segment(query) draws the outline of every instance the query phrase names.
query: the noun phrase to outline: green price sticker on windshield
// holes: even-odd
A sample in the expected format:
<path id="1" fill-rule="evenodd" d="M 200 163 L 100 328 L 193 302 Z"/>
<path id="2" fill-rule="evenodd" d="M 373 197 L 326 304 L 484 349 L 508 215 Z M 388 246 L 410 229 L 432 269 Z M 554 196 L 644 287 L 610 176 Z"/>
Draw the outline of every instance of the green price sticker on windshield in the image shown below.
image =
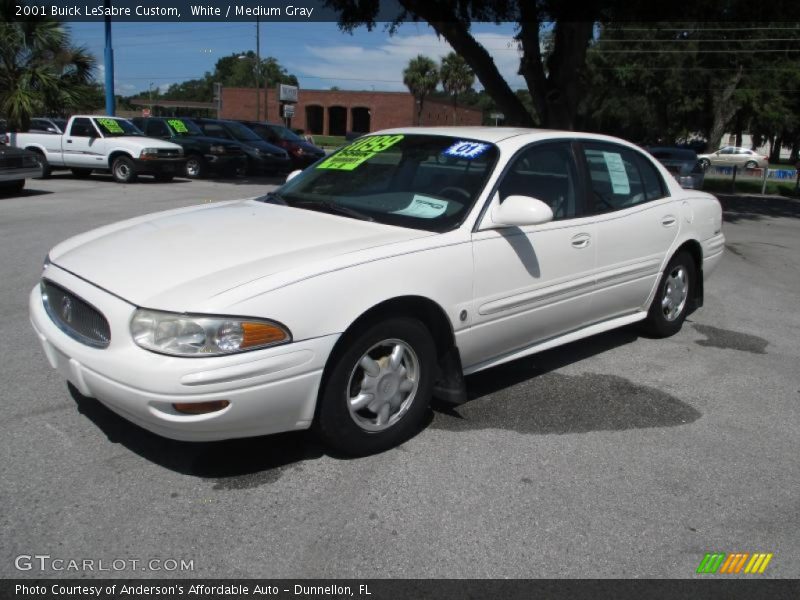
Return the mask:
<path id="1" fill-rule="evenodd" d="M 124 131 L 117 121 L 118 120 L 107 118 L 99 118 L 95 120 L 109 133 L 124 133 Z"/>
<path id="2" fill-rule="evenodd" d="M 356 141 L 322 162 L 316 168 L 320 169 L 353 170 L 368 159 L 398 143 L 405 137 L 402 135 L 381 135 L 366 137 Z"/>
<path id="3" fill-rule="evenodd" d="M 170 119 L 167 121 L 169 125 L 175 132 L 180 133 L 188 133 L 188 129 L 185 124 L 181 120 L 177 119 Z"/>

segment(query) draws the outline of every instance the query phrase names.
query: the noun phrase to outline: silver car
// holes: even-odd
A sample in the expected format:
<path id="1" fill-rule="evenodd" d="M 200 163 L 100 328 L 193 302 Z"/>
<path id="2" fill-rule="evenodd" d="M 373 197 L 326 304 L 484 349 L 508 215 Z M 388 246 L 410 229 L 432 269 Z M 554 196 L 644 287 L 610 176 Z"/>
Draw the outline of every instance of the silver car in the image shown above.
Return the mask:
<path id="1" fill-rule="evenodd" d="M 748 169 L 757 168 L 767 168 L 769 160 L 767 156 L 759 154 L 753 150 L 747 148 L 731 146 L 726 146 L 715 152 L 714 153 L 698 155 L 699 164 L 705 170 L 712 166 L 732 167 L 735 166 Z"/>

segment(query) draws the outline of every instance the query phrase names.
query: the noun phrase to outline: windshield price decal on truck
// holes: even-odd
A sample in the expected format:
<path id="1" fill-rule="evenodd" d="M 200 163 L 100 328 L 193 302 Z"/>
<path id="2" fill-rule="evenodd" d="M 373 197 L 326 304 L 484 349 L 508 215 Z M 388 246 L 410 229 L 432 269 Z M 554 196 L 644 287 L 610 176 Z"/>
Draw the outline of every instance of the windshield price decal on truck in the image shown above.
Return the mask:
<path id="1" fill-rule="evenodd" d="M 182 121 L 178 119 L 170 119 L 167 121 L 169 125 L 175 132 L 180 133 L 188 133 L 188 129 Z"/>
<path id="2" fill-rule="evenodd" d="M 360 139 L 324 161 L 315 168 L 321 169 L 353 170 L 358 166 L 370 158 L 394 145 L 403 139 L 404 135 L 382 135 L 378 136 L 372 136 Z"/>
<path id="3" fill-rule="evenodd" d="M 108 118 L 99 118 L 95 120 L 109 133 L 124 133 L 123 129 L 122 129 L 117 120 Z"/>

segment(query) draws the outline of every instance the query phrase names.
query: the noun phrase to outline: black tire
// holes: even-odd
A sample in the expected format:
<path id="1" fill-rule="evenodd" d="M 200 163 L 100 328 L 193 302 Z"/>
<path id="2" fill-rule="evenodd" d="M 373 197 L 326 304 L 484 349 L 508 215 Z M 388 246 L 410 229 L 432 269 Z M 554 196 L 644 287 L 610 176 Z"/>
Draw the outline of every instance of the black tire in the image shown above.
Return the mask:
<path id="1" fill-rule="evenodd" d="M 115 158 L 112 165 L 112 173 L 114 180 L 118 183 L 134 183 L 137 179 L 137 175 L 135 170 L 135 166 L 132 159 L 127 156 L 120 156 Z"/>
<path id="2" fill-rule="evenodd" d="M 36 155 L 42 170 L 41 174 L 37 179 L 49 179 L 52 173 L 52 169 L 44 154 L 38 150 L 32 150 Z"/>
<path id="3" fill-rule="evenodd" d="M 361 456 L 376 453 L 398 445 L 416 433 L 428 409 L 436 365 L 436 348 L 430 333 L 420 320 L 404 317 L 395 317 L 371 324 L 351 334 L 346 334 L 342 345 L 329 360 L 319 394 L 314 428 L 318 435 L 328 446 L 348 455 Z M 416 389 L 411 391 L 400 406 L 391 408 L 396 411 L 389 418 L 389 422 L 397 417 L 396 422 L 379 431 L 370 431 L 356 422 L 356 417 L 352 415 L 348 404 L 351 395 L 359 393 L 361 386 L 360 381 L 365 375 L 365 370 L 360 366 L 362 357 L 375 346 L 385 341 L 389 343 L 373 351 L 379 354 L 388 350 L 398 341 L 411 349 L 411 355 L 406 351 L 403 361 L 413 361 L 403 368 L 410 367 L 415 359 L 418 370 L 415 377 Z M 383 376 L 376 380 L 376 389 L 387 388 L 383 384 L 388 378 Z M 360 413 L 370 418 L 376 415 L 365 407 Z"/>
<path id="4" fill-rule="evenodd" d="M 92 169 L 76 168 L 71 169 L 71 170 L 75 178 L 84 179 L 90 177 L 92 173 Z"/>
<path id="5" fill-rule="evenodd" d="M 174 174 L 168 173 L 163 173 L 159 174 L 155 174 L 155 180 L 159 182 L 164 183 L 172 181 L 174 178 Z"/>
<path id="6" fill-rule="evenodd" d="M 757 167 L 757 162 L 753 161 L 747 161 L 744 166 L 747 169 L 753 169 Z"/>
<path id="7" fill-rule="evenodd" d="M 674 255 L 660 277 L 654 298 L 648 312 L 648 316 L 644 322 L 645 331 L 654 337 L 662 338 L 672 336 L 680 330 L 687 315 L 693 299 L 697 274 L 694 260 L 689 253 L 682 251 Z M 686 290 L 682 305 L 676 301 L 674 294 L 671 299 L 665 300 L 670 295 L 670 291 L 675 289 L 673 285 L 676 279 L 680 279 L 679 273 L 682 268 L 684 274 Z M 674 309 L 679 309 L 676 315 L 671 314 Z"/>
<path id="8" fill-rule="evenodd" d="M 5 195 L 7 194 L 12 195 L 16 194 L 20 192 L 24 189 L 25 185 L 25 179 L 24 179 L 5 182 L 0 183 L 0 195 Z"/>
<path id="9" fill-rule="evenodd" d="M 198 179 L 206 176 L 208 169 L 207 163 L 203 157 L 196 154 L 188 155 L 185 165 L 185 176 L 192 179 Z"/>
<path id="10" fill-rule="evenodd" d="M 709 160 L 707 159 L 700 159 L 699 162 L 700 168 L 701 168 L 703 172 L 705 172 L 710 168 L 711 164 Z"/>

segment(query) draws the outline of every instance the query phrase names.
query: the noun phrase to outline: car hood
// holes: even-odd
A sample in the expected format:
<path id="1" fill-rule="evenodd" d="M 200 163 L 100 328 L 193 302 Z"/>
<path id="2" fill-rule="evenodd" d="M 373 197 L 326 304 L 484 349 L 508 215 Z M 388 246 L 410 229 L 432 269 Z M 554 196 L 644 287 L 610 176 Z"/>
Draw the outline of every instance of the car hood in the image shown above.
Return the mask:
<path id="1" fill-rule="evenodd" d="M 430 232 L 403 228 L 249 200 L 192 207 L 141 217 L 112 225 L 77 236 L 53 248 L 49 256 L 52 263 L 138 306 L 183 312 L 201 309 L 207 300 L 238 286 L 272 277 L 284 285 L 331 269 L 331 260 L 337 261 L 333 268 L 359 263 L 358 251 L 429 236 Z"/>

